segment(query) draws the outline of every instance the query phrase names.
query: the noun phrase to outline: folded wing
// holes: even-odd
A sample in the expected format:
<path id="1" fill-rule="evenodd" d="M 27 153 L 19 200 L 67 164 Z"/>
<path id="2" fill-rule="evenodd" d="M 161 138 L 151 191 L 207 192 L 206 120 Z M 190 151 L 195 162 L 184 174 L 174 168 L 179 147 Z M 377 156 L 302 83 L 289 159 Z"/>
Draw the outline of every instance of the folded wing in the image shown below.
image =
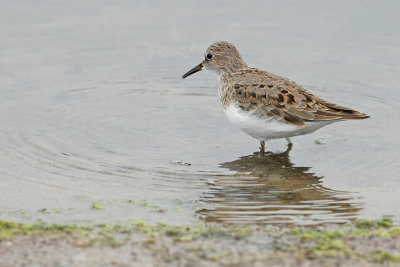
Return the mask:
<path id="1" fill-rule="evenodd" d="M 254 69 L 245 73 L 240 73 L 240 81 L 233 82 L 230 86 L 230 90 L 226 92 L 228 98 L 235 99 L 236 103 L 242 110 L 251 112 L 253 116 L 261 118 L 281 120 L 299 126 L 303 125 L 308 121 L 336 120 L 359 119 L 364 119 L 369 117 L 367 114 L 359 112 L 350 108 L 340 106 L 321 99 L 312 94 L 299 85 L 285 78 L 266 72 Z M 258 81 L 254 79 L 255 76 L 259 77 Z M 256 71 L 258 75 L 251 75 L 255 73 Z"/>

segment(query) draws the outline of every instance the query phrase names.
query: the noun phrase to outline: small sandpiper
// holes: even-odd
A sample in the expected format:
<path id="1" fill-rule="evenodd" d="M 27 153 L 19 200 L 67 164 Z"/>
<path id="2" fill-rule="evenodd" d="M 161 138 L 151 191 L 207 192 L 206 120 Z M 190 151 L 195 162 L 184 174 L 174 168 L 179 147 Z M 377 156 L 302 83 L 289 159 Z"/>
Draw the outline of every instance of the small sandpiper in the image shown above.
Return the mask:
<path id="1" fill-rule="evenodd" d="M 190 70 L 181 77 L 184 78 L 205 68 L 214 72 L 218 75 L 219 83 L 219 97 L 225 113 L 230 121 L 246 133 L 260 141 L 260 153 L 264 154 L 266 141 L 270 139 L 286 138 L 290 150 L 292 144 L 289 137 L 307 134 L 327 125 L 338 121 L 352 119 L 364 119 L 369 117 L 367 114 L 331 103 L 315 96 L 301 86 L 290 80 L 272 73 L 248 66 L 244 61 L 234 45 L 228 42 L 223 41 L 214 43 L 206 49 L 204 58 L 201 63 Z"/>

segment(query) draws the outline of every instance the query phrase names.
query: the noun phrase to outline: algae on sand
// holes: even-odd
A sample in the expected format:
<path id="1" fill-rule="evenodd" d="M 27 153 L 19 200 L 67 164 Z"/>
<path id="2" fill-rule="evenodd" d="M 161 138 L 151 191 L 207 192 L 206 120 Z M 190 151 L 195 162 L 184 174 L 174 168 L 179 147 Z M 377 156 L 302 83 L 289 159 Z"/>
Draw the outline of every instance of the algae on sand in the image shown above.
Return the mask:
<path id="1" fill-rule="evenodd" d="M 301 227 L 270 227 L 266 228 L 258 227 L 234 227 L 211 224 L 185 225 L 174 226 L 160 223 L 152 225 L 141 219 L 134 219 L 123 222 L 108 224 L 100 224 L 91 226 L 47 224 L 43 222 L 28 224 L 0 221 L 0 244 L 6 240 L 13 240 L 18 236 L 36 237 L 51 236 L 51 240 L 65 240 L 61 237 L 73 238 L 72 246 L 80 246 L 89 247 L 95 245 L 116 248 L 135 241 L 136 245 L 150 250 L 165 246 L 171 249 L 176 246 L 187 253 L 207 253 L 207 260 L 224 261 L 229 258 L 220 249 L 224 250 L 228 245 L 242 251 L 247 249 L 263 251 L 267 249 L 270 255 L 281 253 L 311 260 L 323 259 L 327 256 L 342 260 L 351 259 L 361 259 L 366 262 L 400 262 L 400 254 L 398 249 L 383 249 L 382 244 L 388 244 L 393 241 L 400 242 L 400 228 L 394 225 L 390 217 L 386 216 L 379 220 L 361 220 L 345 226 L 338 226 L 332 229 L 324 227 L 305 228 Z M 214 252 L 204 251 L 202 243 L 218 248 Z M 150 253 L 161 253 L 157 250 Z"/>

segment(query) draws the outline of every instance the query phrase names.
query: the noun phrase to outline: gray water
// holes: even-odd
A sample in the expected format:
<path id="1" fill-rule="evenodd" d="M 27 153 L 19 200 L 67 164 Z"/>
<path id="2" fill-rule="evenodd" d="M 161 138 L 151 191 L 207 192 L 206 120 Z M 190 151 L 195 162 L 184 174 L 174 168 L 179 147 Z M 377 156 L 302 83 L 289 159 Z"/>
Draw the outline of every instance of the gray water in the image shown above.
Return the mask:
<path id="1" fill-rule="evenodd" d="M 276 223 L 303 224 L 341 223 L 360 218 L 377 218 L 383 215 L 393 215 L 398 222 L 400 216 L 400 143 L 398 139 L 400 132 L 400 22 L 399 1 L 299 1 L 242 3 L 203 1 L 197 3 L 152 1 L 26 1 L 4 1 L 0 10 L 0 33 L 0 220 L 33 221 L 39 219 L 58 223 L 119 221 L 134 218 L 177 224 L 201 221 L 248 225 Z M 287 154 L 285 140 L 267 142 L 268 153 L 264 159 L 257 156 L 258 142 L 232 126 L 225 117 L 217 97 L 217 80 L 214 74 L 203 71 L 182 81 L 181 75 L 200 62 L 208 45 L 218 40 L 227 40 L 235 44 L 248 64 L 290 78 L 319 96 L 335 103 L 368 113 L 372 117 L 366 120 L 335 123 L 309 135 L 293 138 L 294 148 Z M 99 204 L 105 209 L 97 210 L 92 208 L 93 203 Z"/>

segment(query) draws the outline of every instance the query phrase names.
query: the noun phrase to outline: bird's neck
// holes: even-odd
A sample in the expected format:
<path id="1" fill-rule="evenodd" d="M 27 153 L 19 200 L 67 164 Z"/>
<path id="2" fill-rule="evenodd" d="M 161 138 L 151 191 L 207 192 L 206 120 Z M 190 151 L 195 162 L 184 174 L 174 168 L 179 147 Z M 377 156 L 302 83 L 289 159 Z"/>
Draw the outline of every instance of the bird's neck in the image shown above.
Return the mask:
<path id="1" fill-rule="evenodd" d="M 229 87 L 233 74 L 235 73 L 227 72 L 222 73 L 224 74 L 218 75 L 219 84 L 218 87 L 219 98 L 221 103 L 225 110 L 230 104 L 231 100 L 229 96 L 230 86 Z"/>
<path id="2" fill-rule="evenodd" d="M 222 77 L 227 76 L 229 76 L 236 72 L 240 71 L 240 70 L 248 67 L 246 63 L 240 58 L 242 57 L 238 57 L 236 58 L 232 58 L 229 60 L 229 64 L 226 64 L 215 69 L 214 70 L 217 74 L 218 75 Z"/>

